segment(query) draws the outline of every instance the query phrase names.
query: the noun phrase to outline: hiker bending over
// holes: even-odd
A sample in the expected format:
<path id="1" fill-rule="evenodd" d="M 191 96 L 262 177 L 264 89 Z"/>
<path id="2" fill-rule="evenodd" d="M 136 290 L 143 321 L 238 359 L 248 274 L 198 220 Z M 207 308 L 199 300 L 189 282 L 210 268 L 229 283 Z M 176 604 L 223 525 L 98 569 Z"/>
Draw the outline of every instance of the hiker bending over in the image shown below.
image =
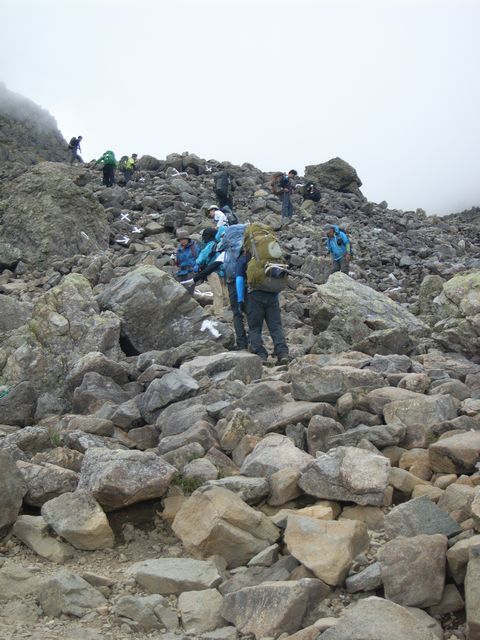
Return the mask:
<path id="1" fill-rule="evenodd" d="M 108 149 L 96 162 L 95 164 L 103 163 L 103 178 L 102 183 L 107 187 L 112 187 L 114 183 L 116 166 L 117 164 L 114 152 Z"/>
<path id="2" fill-rule="evenodd" d="M 210 286 L 213 296 L 213 314 L 220 320 L 224 321 L 224 309 L 228 304 L 227 288 L 226 287 L 223 268 L 222 252 L 217 251 L 217 244 L 221 239 L 224 229 L 223 227 L 217 231 L 212 227 L 205 229 L 203 236 L 204 246 L 196 260 L 196 264 L 194 268 L 195 274 L 193 277 L 195 283 L 206 279 Z"/>
<path id="3" fill-rule="evenodd" d="M 218 209 L 216 205 L 210 205 L 207 209 L 205 216 L 211 220 L 213 225 L 215 229 L 226 226 L 228 223 L 227 216 L 222 210 Z"/>
<path id="4" fill-rule="evenodd" d="M 332 268 L 332 273 L 340 271 L 348 275 L 349 271 L 349 265 L 351 258 L 351 243 L 346 233 L 336 225 L 326 224 L 324 228 L 326 235 L 326 245 L 327 249 L 331 255 L 333 263 Z"/>

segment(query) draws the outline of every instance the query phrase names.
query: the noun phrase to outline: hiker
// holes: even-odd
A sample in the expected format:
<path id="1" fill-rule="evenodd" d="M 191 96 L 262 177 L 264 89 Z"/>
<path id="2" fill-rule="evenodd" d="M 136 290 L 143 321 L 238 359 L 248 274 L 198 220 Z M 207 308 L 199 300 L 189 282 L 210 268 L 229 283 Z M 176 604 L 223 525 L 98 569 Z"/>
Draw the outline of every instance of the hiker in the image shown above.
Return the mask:
<path id="1" fill-rule="evenodd" d="M 236 343 L 232 350 L 246 350 L 248 347 L 248 335 L 245 328 L 244 315 L 244 310 L 239 308 L 239 302 L 237 297 L 236 280 L 236 270 L 237 262 L 241 253 L 246 225 L 242 224 L 235 224 L 225 228 L 221 241 L 217 246 L 218 250 L 225 252 L 223 265 L 230 306 L 233 316 L 233 325 L 236 339 Z M 242 301 L 246 300 L 245 293 Z"/>
<path id="2" fill-rule="evenodd" d="M 70 165 L 73 165 L 75 161 L 77 161 L 82 164 L 84 160 L 80 157 L 79 153 L 81 153 L 81 147 L 80 145 L 83 138 L 81 135 L 77 137 L 72 137 L 69 143 L 68 148 L 71 154 L 70 161 Z"/>
<path id="3" fill-rule="evenodd" d="M 228 206 L 233 212 L 233 192 L 235 189 L 235 184 L 227 171 L 223 170 L 218 172 L 214 176 L 214 192 L 218 202 L 218 209 L 222 209 L 224 206 Z"/>
<path id="4" fill-rule="evenodd" d="M 215 230 L 220 228 L 228 225 L 227 215 L 222 211 L 215 205 L 210 205 L 207 209 L 205 214 L 213 223 Z"/>
<path id="5" fill-rule="evenodd" d="M 349 273 L 349 265 L 351 258 L 351 244 L 347 234 L 336 225 L 327 224 L 323 227 L 326 233 L 326 245 L 327 249 L 331 255 L 333 263 L 332 268 L 332 273 L 340 271 L 348 275 Z"/>
<path id="6" fill-rule="evenodd" d="M 122 171 L 124 176 L 126 186 L 132 178 L 136 167 L 136 162 L 138 155 L 134 153 L 125 160 L 124 167 Z"/>
<path id="7" fill-rule="evenodd" d="M 112 187 L 114 183 L 115 175 L 115 169 L 117 164 L 115 156 L 113 151 L 107 150 L 95 163 L 95 165 L 103 162 L 103 178 L 102 183 L 107 187 Z"/>
<path id="8" fill-rule="evenodd" d="M 223 264 L 222 260 L 217 260 L 222 254 L 217 249 L 217 244 L 221 239 L 223 228 L 216 230 L 212 227 L 203 230 L 202 238 L 204 242 L 204 246 L 196 260 L 196 264 L 194 268 L 195 274 L 193 277 L 195 283 L 203 280 L 207 280 L 213 295 L 213 313 L 219 320 L 224 321 L 224 308 L 228 305 L 227 290 L 224 277 Z"/>
<path id="9" fill-rule="evenodd" d="M 282 207 L 281 212 L 282 218 L 282 222 L 286 222 L 293 217 L 293 206 L 291 200 L 291 195 L 295 188 L 295 180 L 298 175 L 298 171 L 291 169 L 287 175 L 280 173 L 275 174 L 272 180 L 272 191 L 281 199 Z"/>
<path id="10" fill-rule="evenodd" d="M 197 242 L 191 239 L 187 231 L 180 228 L 177 232 L 177 238 L 179 242 L 175 257 L 175 263 L 178 269 L 176 273 L 176 277 L 177 281 L 181 282 L 188 292 L 193 296 L 195 285 L 193 279 L 196 260 L 200 252 Z"/>
<path id="11" fill-rule="evenodd" d="M 281 365 L 289 363 L 290 359 L 282 325 L 279 301 L 279 292 L 287 285 L 286 272 L 279 261 L 283 256 L 272 228 L 267 225 L 256 223 L 247 226 L 245 230 L 244 251 L 237 262 L 236 275 L 237 298 L 240 312 L 247 312 L 249 332 L 250 350 L 260 356 L 263 362 L 267 360 L 268 354 L 263 343 L 262 334 L 263 323 L 266 323 L 274 345 L 274 352 L 277 357 L 277 364 Z M 244 296 L 246 285 L 248 289 L 248 297 Z"/>

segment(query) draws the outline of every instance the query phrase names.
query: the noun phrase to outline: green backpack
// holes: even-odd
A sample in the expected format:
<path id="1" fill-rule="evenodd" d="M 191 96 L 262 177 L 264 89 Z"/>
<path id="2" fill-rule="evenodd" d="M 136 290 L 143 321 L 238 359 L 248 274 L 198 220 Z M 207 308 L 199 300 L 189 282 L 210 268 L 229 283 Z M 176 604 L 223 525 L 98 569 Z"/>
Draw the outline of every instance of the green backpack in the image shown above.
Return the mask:
<path id="1" fill-rule="evenodd" d="M 113 151 L 109 150 L 107 150 L 103 155 L 102 160 L 105 165 L 112 165 L 116 166 L 116 159 Z"/>
<path id="2" fill-rule="evenodd" d="M 288 267 L 283 258 L 283 253 L 273 230 L 269 225 L 258 223 L 252 223 L 246 227 L 244 238 L 244 249 L 251 257 L 247 266 L 247 282 L 250 289 L 277 293 L 285 289 L 288 283 Z"/>

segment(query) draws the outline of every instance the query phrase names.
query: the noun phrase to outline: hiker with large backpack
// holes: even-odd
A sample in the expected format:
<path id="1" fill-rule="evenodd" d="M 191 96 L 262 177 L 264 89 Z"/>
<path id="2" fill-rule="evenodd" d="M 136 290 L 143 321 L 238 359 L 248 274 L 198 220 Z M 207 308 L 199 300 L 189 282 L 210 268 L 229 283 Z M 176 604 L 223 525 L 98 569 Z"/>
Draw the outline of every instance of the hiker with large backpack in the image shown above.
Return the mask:
<path id="1" fill-rule="evenodd" d="M 129 181 L 133 178 L 134 170 L 135 172 L 136 166 L 137 154 L 133 153 L 131 156 L 126 159 L 123 171 L 125 181 L 125 185 L 127 185 Z"/>
<path id="2" fill-rule="evenodd" d="M 95 164 L 103 163 L 103 184 L 107 187 L 112 187 L 114 183 L 115 175 L 115 170 L 117 163 L 114 152 L 108 149 L 95 163 Z"/>
<path id="3" fill-rule="evenodd" d="M 268 355 L 262 340 L 262 329 L 265 321 L 274 344 L 274 351 L 279 365 L 288 363 L 290 359 L 282 325 L 279 301 L 279 294 L 287 285 L 287 265 L 283 262 L 281 249 L 278 243 L 273 229 L 267 225 L 255 223 L 247 226 L 244 233 L 243 253 L 237 263 L 236 276 L 237 297 L 241 313 L 246 309 L 249 329 L 250 348 L 252 352 L 258 354 L 263 361 L 267 361 Z M 244 298 L 245 290 L 248 290 L 248 300 Z"/>
<path id="4" fill-rule="evenodd" d="M 218 252 L 217 245 L 221 239 L 223 228 L 217 231 L 212 227 L 203 230 L 202 238 L 204 245 L 196 260 L 193 279 L 195 283 L 203 280 L 207 280 L 213 295 L 213 314 L 220 320 L 224 320 L 224 309 L 228 304 L 227 290 L 224 277 L 223 264 L 223 260 L 219 260 L 223 252 Z"/>
<path id="5" fill-rule="evenodd" d="M 228 172 L 224 170 L 221 170 L 214 175 L 214 192 L 218 202 L 218 208 L 222 210 L 222 207 L 227 206 L 233 211 L 233 192 L 235 189 L 235 184 Z"/>
<path id="6" fill-rule="evenodd" d="M 278 172 L 273 175 L 271 183 L 272 192 L 280 198 L 282 205 L 281 216 L 282 214 L 282 222 L 284 223 L 290 220 L 293 216 L 293 205 L 291 201 L 291 195 L 295 188 L 295 180 L 298 174 L 296 170 L 292 169 L 288 173 L 288 175 Z"/>
<path id="7" fill-rule="evenodd" d="M 216 205 L 209 205 L 206 211 L 205 216 L 211 220 L 213 225 L 216 230 L 224 226 L 228 225 L 228 221 L 227 216 L 222 210 L 218 209 Z"/>
<path id="8" fill-rule="evenodd" d="M 349 265 L 351 260 L 352 254 L 351 242 L 345 231 L 336 225 L 327 224 L 323 227 L 327 237 L 325 238 L 327 250 L 332 255 L 332 273 L 340 271 L 348 275 L 349 273 Z"/>
<path id="9" fill-rule="evenodd" d="M 82 164 L 83 160 L 79 154 L 81 153 L 81 149 L 80 145 L 83 138 L 81 135 L 77 137 L 72 137 L 69 143 L 68 148 L 70 152 L 70 165 L 73 165 L 75 161 L 77 161 Z"/>
<path id="10" fill-rule="evenodd" d="M 195 284 L 193 278 L 195 271 L 196 261 L 200 252 L 199 244 L 196 241 L 191 239 L 187 231 L 183 229 L 179 229 L 176 234 L 179 242 L 175 257 L 175 263 L 177 267 L 176 278 L 187 290 L 192 296 L 194 292 Z"/>
<path id="11" fill-rule="evenodd" d="M 218 250 L 224 252 L 224 258 L 223 267 L 229 300 L 233 316 L 233 323 L 236 340 L 235 350 L 243 350 L 248 348 L 248 337 L 244 322 L 244 308 L 240 309 L 237 295 L 236 280 L 236 272 L 237 266 L 242 250 L 246 225 L 242 224 L 237 224 L 226 227 L 221 241 L 218 245 Z M 245 303 L 246 297 L 244 293 L 241 301 Z"/>

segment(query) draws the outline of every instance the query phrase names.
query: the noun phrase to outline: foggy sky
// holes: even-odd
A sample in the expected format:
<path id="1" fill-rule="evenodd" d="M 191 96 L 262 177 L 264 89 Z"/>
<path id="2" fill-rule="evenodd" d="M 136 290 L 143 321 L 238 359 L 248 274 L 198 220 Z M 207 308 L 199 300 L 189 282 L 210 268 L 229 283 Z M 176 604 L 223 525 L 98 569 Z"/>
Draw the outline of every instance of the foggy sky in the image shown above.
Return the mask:
<path id="1" fill-rule="evenodd" d="M 478 82 L 480 5 L 478 0 L 203 0 L 1 0 L 0 38 L 1 82 L 50 111 L 66 139 L 81 134 L 84 159 L 93 159 L 111 147 L 118 156 L 134 152 L 164 158 L 168 153 L 190 151 L 208 159 L 250 162 L 264 171 L 298 169 L 339 156 L 354 166 L 363 182 L 362 192 L 372 201 L 387 200 L 390 207 L 407 210 L 421 207 L 431 214 L 442 214 L 480 205 L 480 86 Z"/>

